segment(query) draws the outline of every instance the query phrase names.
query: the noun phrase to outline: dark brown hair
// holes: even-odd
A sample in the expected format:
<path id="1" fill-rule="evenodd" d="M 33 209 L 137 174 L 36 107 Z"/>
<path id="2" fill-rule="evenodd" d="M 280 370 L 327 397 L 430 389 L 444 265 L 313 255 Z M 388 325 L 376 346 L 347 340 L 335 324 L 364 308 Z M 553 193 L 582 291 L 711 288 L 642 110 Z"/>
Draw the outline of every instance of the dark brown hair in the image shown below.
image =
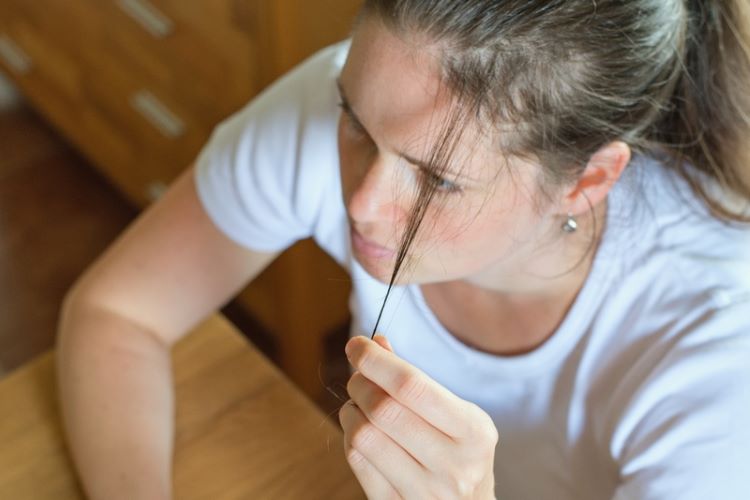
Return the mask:
<path id="1" fill-rule="evenodd" d="M 394 34 L 406 40 L 418 35 L 440 48 L 442 81 L 459 105 L 453 119 L 442 131 L 441 140 L 430 156 L 435 165 L 447 165 L 466 119 L 475 119 L 489 127 L 504 127 L 498 148 L 503 154 L 534 158 L 543 169 L 540 193 L 578 178 L 591 155 L 610 141 L 623 140 L 636 152 L 658 156 L 687 180 L 694 192 L 719 220 L 750 222 L 750 214 L 729 206 L 723 197 L 731 195 L 747 204 L 750 198 L 750 132 L 750 1 L 740 0 L 365 0 L 358 21 L 374 15 Z M 393 284 L 437 186 L 428 182 L 422 186 L 402 240 L 392 278 Z M 708 177 L 721 188 L 718 196 L 700 179 Z"/>

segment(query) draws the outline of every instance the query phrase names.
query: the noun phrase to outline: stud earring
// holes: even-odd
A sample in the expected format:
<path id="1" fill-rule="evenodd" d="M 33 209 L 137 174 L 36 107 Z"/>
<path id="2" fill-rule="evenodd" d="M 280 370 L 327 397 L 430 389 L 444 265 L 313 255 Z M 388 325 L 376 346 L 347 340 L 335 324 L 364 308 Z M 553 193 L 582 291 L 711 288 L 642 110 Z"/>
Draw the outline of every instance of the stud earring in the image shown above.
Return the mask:
<path id="1" fill-rule="evenodd" d="M 569 214 L 568 212 L 567 221 L 562 225 L 562 230 L 567 233 L 572 233 L 576 231 L 578 227 L 577 221 L 575 219 L 570 212 Z"/>

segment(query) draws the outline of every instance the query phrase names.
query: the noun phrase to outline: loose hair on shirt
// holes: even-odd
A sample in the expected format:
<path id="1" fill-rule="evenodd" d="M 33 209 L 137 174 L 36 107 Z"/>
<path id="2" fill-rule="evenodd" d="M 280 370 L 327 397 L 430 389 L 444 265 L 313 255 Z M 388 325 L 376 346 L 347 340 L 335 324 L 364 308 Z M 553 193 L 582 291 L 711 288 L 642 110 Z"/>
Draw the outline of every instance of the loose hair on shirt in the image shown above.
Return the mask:
<path id="1" fill-rule="evenodd" d="M 577 180 L 592 154 L 609 142 L 621 139 L 636 152 L 658 155 L 668 167 L 678 171 L 717 219 L 750 223 L 750 212 L 730 207 L 720 195 L 713 195 L 701 179 L 708 177 L 742 206 L 750 202 L 750 13 L 750 1 L 741 0 L 365 0 L 354 27 L 365 18 L 376 18 L 395 35 L 405 40 L 420 38 L 439 48 L 441 86 L 446 86 L 457 105 L 451 120 L 445 124 L 429 160 L 437 179 L 447 164 L 468 119 L 497 131 L 499 153 L 534 159 L 542 168 L 539 192 L 547 196 L 554 188 Z M 434 182 L 421 186 L 401 241 L 391 281 L 392 286 L 436 190 Z"/>

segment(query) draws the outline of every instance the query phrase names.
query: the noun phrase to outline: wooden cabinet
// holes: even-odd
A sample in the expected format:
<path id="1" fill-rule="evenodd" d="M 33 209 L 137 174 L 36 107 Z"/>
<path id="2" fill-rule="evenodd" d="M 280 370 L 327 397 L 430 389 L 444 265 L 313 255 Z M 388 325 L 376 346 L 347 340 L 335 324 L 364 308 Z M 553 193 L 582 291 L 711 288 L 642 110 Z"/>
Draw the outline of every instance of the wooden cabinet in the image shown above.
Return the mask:
<path id="1" fill-rule="evenodd" d="M 159 196 L 169 182 L 194 160 L 215 125 L 243 105 L 268 84 L 315 51 L 347 36 L 360 0 L 54 0 L 0 0 L 0 67 L 13 79 L 30 102 L 133 202 L 142 207 Z M 313 396 L 321 390 L 316 371 L 322 358 L 321 339 L 326 332 L 347 319 L 345 274 L 309 241 L 301 243 L 279 259 L 241 295 L 242 302 L 279 340 L 282 364 L 295 381 Z"/>

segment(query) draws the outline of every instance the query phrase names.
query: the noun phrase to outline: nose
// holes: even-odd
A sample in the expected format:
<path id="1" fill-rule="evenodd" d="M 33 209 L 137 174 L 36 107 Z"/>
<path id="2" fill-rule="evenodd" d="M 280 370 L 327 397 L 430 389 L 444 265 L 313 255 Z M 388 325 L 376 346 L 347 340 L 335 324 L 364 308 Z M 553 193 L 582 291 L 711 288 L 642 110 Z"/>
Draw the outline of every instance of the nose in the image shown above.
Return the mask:
<path id="1" fill-rule="evenodd" d="M 394 228 L 405 215 L 402 200 L 406 185 L 399 186 L 399 176 L 395 169 L 380 157 L 372 161 L 363 171 L 354 187 L 348 202 L 347 208 L 350 216 L 356 223 L 363 224 L 372 223 L 387 224 Z"/>

